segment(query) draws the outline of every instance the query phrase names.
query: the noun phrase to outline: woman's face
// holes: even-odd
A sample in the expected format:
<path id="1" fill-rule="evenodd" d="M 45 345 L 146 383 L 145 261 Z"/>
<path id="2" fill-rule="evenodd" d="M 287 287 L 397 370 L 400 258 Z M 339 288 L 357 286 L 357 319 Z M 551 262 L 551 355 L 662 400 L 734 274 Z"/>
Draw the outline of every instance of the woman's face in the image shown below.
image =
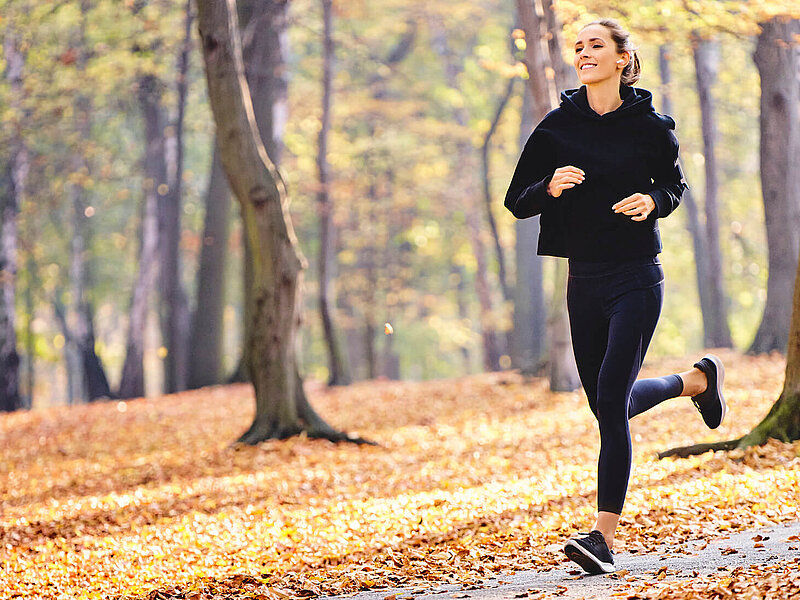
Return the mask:
<path id="1" fill-rule="evenodd" d="M 574 66 L 581 84 L 597 83 L 613 77 L 619 77 L 629 58 L 629 52 L 617 53 L 615 45 L 607 28 L 602 25 L 594 24 L 586 27 L 579 32 L 575 43 Z"/>

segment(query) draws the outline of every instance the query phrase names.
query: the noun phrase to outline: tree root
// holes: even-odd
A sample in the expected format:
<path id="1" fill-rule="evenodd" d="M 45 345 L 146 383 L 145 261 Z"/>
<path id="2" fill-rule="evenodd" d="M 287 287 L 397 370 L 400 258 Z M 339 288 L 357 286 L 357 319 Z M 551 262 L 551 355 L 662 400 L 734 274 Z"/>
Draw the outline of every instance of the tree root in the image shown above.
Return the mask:
<path id="1" fill-rule="evenodd" d="M 709 443 L 704 443 L 687 446 L 677 447 L 658 453 L 658 458 L 661 459 L 672 456 L 676 456 L 680 458 L 686 458 L 690 456 L 702 454 L 709 451 L 723 450 L 728 451 L 738 448 L 743 438 L 738 439 Z"/>

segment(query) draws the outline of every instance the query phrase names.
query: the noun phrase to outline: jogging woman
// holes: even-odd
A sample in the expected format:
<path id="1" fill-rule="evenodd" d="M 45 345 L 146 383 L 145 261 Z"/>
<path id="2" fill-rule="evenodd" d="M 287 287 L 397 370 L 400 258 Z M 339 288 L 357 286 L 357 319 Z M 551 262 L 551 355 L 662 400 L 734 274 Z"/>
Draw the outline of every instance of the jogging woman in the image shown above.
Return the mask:
<path id="1" fill-rule="evenodd" d="M 636 380 L 661 311 L 663 292 L 663 272 L 657 255 L 662 249 L 657 219 L 667 217 L 677 207 L 686 184 L 678 162 L 678 146 L 672 118 L 654 111 L 651 92 L 633 86 L 639 79 L 641 64 L 628 34 L 615 20 L 605 19 L 585 25 L 574 42 L 574 65 L 582 87 L 562 92 L 560 106 L 547 114 L 530 135 L 517 165 L 504 204 L 519 220 L 541 214 L 538 254 L 569 258 L 567 300 L 574 356 L 589 405 L 598 422 L 601 445 L 598 463 L 597 518 L 591 532 L 569 540 L 564 547 L 566 555 L 590 573 L 612 572 L 614 535 L 625 500 L 631 466 L 631 441 L 628 420 L 669 398 L 690 396 L 708 427 L 719 427 L 727 409 L 722 393 L 724 368 L 719 358 L 710 354 L 696 362 L 691 370 L 658 378 Z"/>

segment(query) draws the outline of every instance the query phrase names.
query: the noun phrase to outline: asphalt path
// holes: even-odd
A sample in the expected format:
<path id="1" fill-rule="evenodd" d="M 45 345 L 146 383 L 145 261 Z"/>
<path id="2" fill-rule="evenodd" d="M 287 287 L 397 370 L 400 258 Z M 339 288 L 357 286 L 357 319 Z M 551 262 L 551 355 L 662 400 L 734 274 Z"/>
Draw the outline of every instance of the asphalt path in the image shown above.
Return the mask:
<path id="1" fill-rule="evenodd" d="M 586 575 L 575 562 L 565 561 L 560 567 L 546 571 L 523 571 L 483 581 L 479 586 L 472 583 L 464 585 L 448 584 L 424 588 L 385 588 L 332 597 L 328 599 L 369 600 L 440 600 L 452 598 L 482 600 L 502 600 L 518 598 L 537 598 L 556 597 L 574 600 L 611 598 L 634 585 L 665 580 L 678 581 L 714 573 L 725 575 L 738 566 L 765 565 L 800 557 L 800 542 L 796 536 L 800 536 L 800 522 L 792 522 L 770 527 L 743 531 L 722 536 L 713 541 L 699 540 L 690 542 L 678 549 L 662 546 L 647 554 L 621 553 L 614 555 L 618 573 L 606 575 Z"/>

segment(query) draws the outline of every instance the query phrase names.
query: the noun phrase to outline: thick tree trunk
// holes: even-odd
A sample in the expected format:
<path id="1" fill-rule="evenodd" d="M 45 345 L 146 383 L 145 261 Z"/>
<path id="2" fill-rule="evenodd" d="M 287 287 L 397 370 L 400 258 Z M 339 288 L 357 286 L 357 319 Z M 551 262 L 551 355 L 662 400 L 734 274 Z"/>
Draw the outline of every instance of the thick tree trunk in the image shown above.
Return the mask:
<path id="1" fill-rule="evenodd" d="M 749 351 L 753 353 L 785 350 L 791 316 L 790 303 L 794 275 L 800 243 L 800 169 L 797 162 L 800 155 L 800 86 L 797 81 L 800 70 L 800 51 L 792 37 L 800 35 L 800 20 L 775 19 L 762 24 L 754 56 L 761 80 L 760 143 L 760 166 L 768 249 L 768 271 L 767 294 L 763 317 Z"/>
<path id="2" fill-rule="evenodd" d="M 784 388 L 779 398 L 764 419 L 749 434 L 737 439 L 675 448 L 659 453 L 660 458 L 671 456 L 685 457 L 702 453 L 712 450 L 727 450 L 764 444 L 768 440 L 773 438 L 786 442 L 794 441 L 800 439 L 800 257 L 798 257 L 792 304 L 792 313 L 788 339 Z"/>
<path id="3" fill-rule="evenodd" d="M 333 15 L 332 0 L 322 0 L 323 16 L 323 69 L 322 82 L 323 86 L 321 126 L 318 138 L 317 164 L 319 180 L 319 187 L 317 198 L 320 237 L 319 262 L 319 308 L 328 356 L 329 372 L 328 385 L 348 385 L 351 380 L 343 347 L 338 337 L 333 317 L 334 295 L 332 282 L 335 268 L 335 238 L 336 232 L 333 220 L 333 204 L 330 194 L 330 168 L 327 160 L 328 138 L 331 122 L 332 86 L 333 76 L 334 46 L 332 34 L 333 24 Z"/>
<path id="4" fill-rule="evenodd" d="M 230 214 L 230 191 L 221 163 L 217 142 L 215 141 L 207 193 L 202 246 L 197 277 L 197 304 L 193 317 L 189 350 L 189 367 L 188 388 L 192 389 L 222 383 L 223 323 L 225 292 L 225 272 Z"/>
<path id="5" fill-rule="evenodd" d="M 156 78 L 148 74 L 139 81 L 139 99 L 143 112 L 146 144 L 144 162 L 145 178 L 138 276 L 134 286 L 130 310 L 128 338 L 121 379 L 117 396 L 122 399 L 140 397 L 145 394 L 143 359 L 144 351 L 144 336 L 147 320 L 148 300 L 155 282 L 158 247 L 158 204 L 159 189 L 163 192 L 166 185 L 166 174 L 164 166 L 163 127 L 161 119 L 160 94 Z"/>
<path id="6" fill-rule="evenodd" d="M 695 269 L 703 326 L 703 342 L 705 347 L 713 347 L 711 317 L 712 319 L 711 298 L 708 274 L 710 270 L 708 253 L 706 249 L 706 240 L 697 205 L 691 189 L 685 189 L 682 198 L 682 203 L 686 210 L 687 228 L 692 238 L 695 258 Z M 662 110 L 664 114 L 672 115 L 670 59 L 670 51 L 668 46 L 662 44 L 659 48 L 659 64 L 662 88 Z"/>
<path id="7" fill-rule="evenodd" d="M 184 40 L 179 55 L 176 81 L 177 101 L 177 117 L 166 140 L 165 151 L 168 191 L 161 199 L 161 226 L 159 247 L 161 256 L 160 281 L 162 329 L 163 342 L 167 352 L 164 362 L 164 392 L 171 393 L 185 390 L 187 386 L 190 319 L 188 300 L 183 284 L 180 246 L 181 234 L 184 119 L 188 84 L 189 62 L 193 16 L 191 0 L 187 0 L 184 22 Z"/>
<path id="8" fill-rule="evenodd" d="M 547 309 L 543 285 L 543 271 L 544 259 L 537 254 L 537 240 L 539 229 L 539 216 L 515 221 L 515 248 L 516 282 L 514 288 L 513 343 L 512 366 L 519 368 L 521 373 L 530 376 L 539 375 L 547 361 L 546 357 L 547 343 Z M 531 109 L 532 97 L 530 87 L 526 85 L 524 89 L 521 119 L 519 146 L 521 150 L 534 127 L 533 114 Z"/>
<path id="9" fill-rule="evenodd" d="M 18 227 L 17 221 L 20 204 L 25 192 L 25 187 L 29 166 L 29 154 L 20 131 L 23 124 L 16 122 L 11 140 L 9 161 L 0 177 L 0 264 L 0 411 L 13 411 L 22 408 L 19 386 L 19 357 L 17 350 L 15 301 L 16 297 Z M 22 81 L 25 57 L 19 45 L 20 39 L 7 24 L 4 41 L 4 57 L 6 61 L 6 77 L 9 82 L 14 109 L 20 111 L 23 90 Z"/>
<path id="10" fill-rule="evenodd" d="M 267 154 L 258 133 L 243 65 L 234 0 L 198 0 L 198 19 L 210 101 L 218 131 L 221 158 L 232 189 L 241 206 L 244 232 L 249 242 L 253 264 L 252 319 L 247 328 L 247 343 L 250 347 L 249 364 L 256 395 L 256 414 L 252 425 L 238 441 L 253 444 L 271 438 L 284 438 L 306 430 L 310 436 L 338 440 L 349 439 L 346 435 L 331 429 L 316 414 L 311 414 L 297 367 L 296 336 L 300 318 L 302 274 L 307 262 L 300 253 L 288 212 L 286 188 L 282 178 Z"/>
<path id="11" fill-rule="evenodd" d="M 724 271 L 720 244 L 717 167 L 716 160 L 716 121 L 712 88 L 717 75 L 718 49 L 715 42 L 701 39 L 695 36 L 693 40 L 693 50 L 697 87 L 700 105 L 705 162 L 706 187 L 705 194 L 706 234 L 710 289 L 710 333 L 707 339 L 712 347 L 732 347 L 727 314 L 727 300 L 723 280 Z"/>

